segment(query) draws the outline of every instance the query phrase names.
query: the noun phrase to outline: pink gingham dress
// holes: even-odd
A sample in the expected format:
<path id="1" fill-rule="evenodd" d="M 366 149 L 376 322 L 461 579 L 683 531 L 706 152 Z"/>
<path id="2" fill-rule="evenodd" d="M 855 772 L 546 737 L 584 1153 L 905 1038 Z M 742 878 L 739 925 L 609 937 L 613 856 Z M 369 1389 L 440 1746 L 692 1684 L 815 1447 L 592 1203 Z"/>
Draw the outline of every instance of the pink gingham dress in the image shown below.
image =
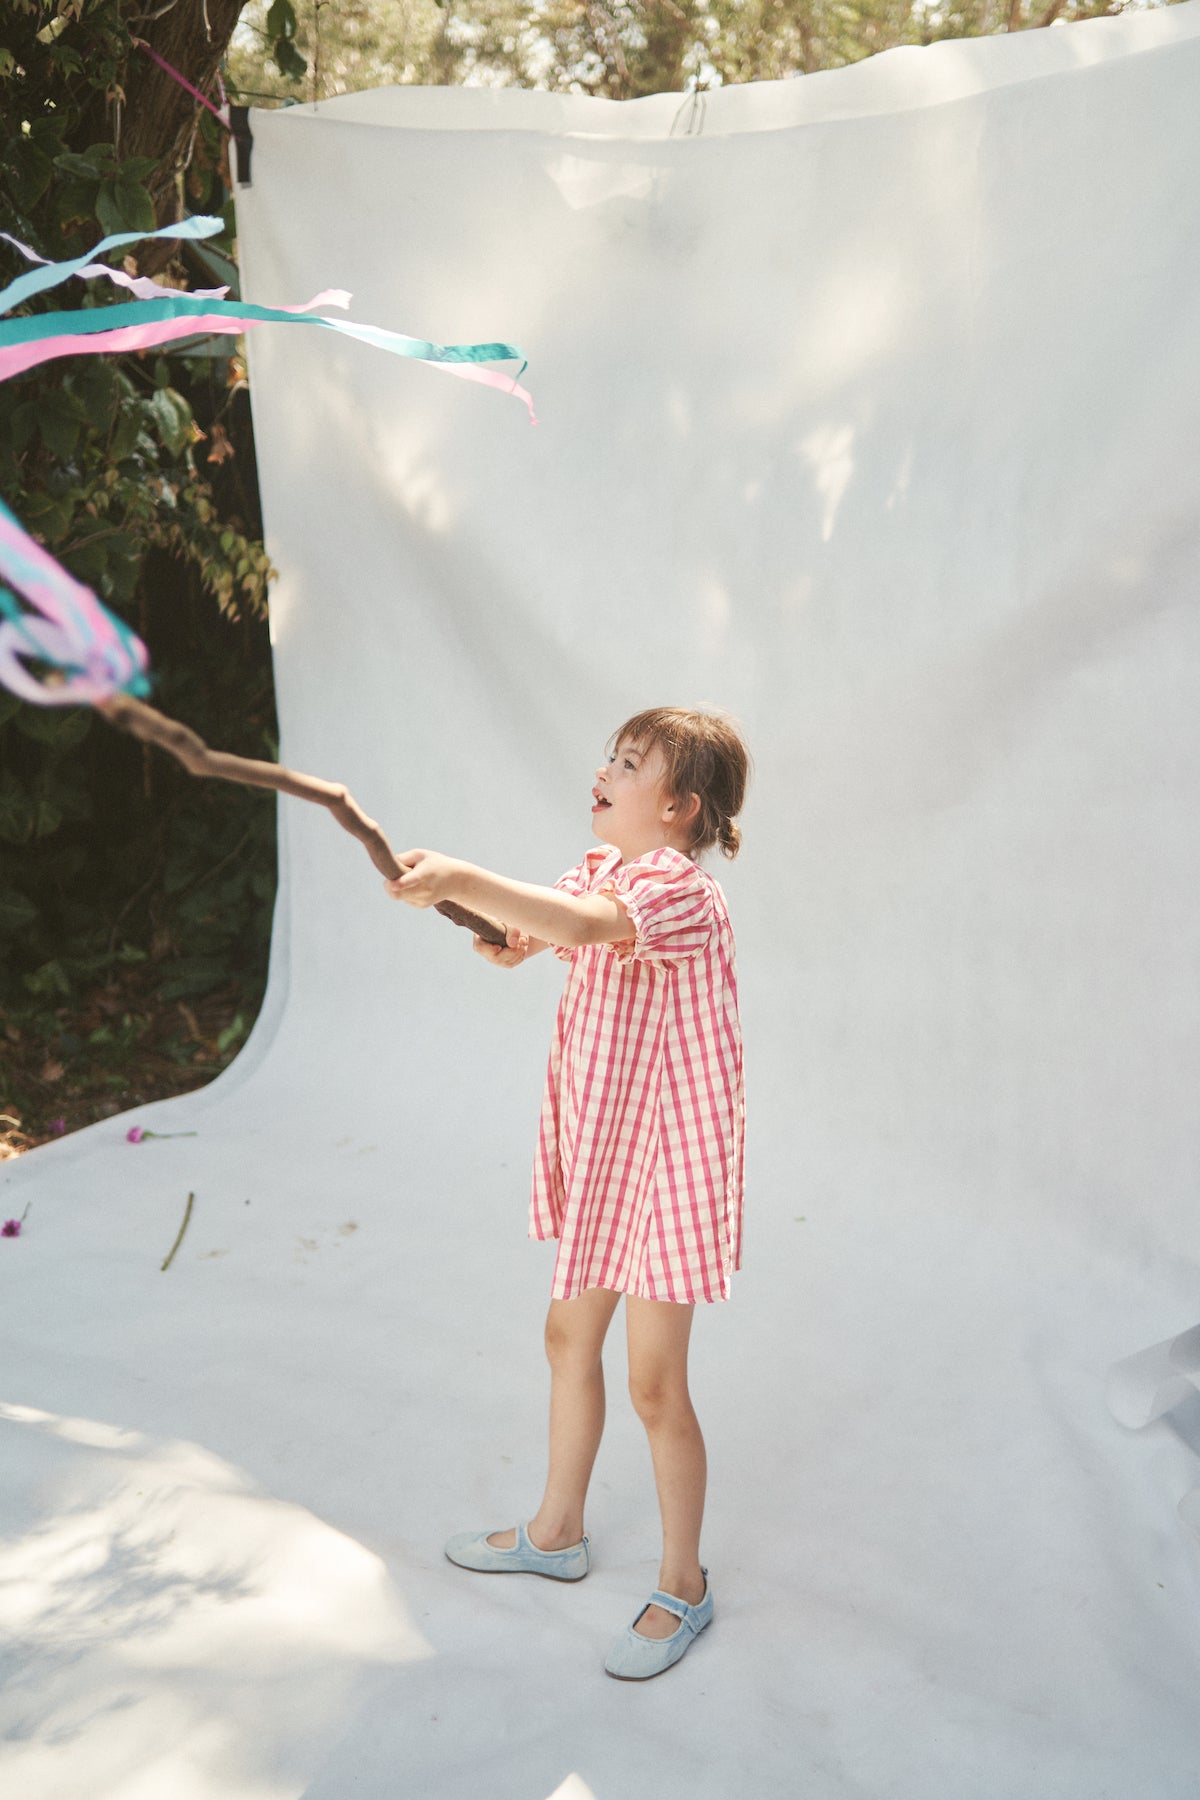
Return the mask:
<path id="1" fill-rule="evenodd" d="M 736 988 L 734 941 L 723 893 L 715 880 L 684 855 L 666 847 L 624 865 L 618 849 L 595 848 L 555 886 L 571 894 L 612 892 L 627 909 L 636 936 L 626 941 L 555 950 L 571 966 L 556 1020 L 544 1095 L 530 1211 L 530 1237 L 560 1239 L 551 1295 L 568 1299 L 593 1286 L 674 1303 L 727 1299 L 731 1273 L 739 1267 L 743 1189 L 743 1063 Z"/>

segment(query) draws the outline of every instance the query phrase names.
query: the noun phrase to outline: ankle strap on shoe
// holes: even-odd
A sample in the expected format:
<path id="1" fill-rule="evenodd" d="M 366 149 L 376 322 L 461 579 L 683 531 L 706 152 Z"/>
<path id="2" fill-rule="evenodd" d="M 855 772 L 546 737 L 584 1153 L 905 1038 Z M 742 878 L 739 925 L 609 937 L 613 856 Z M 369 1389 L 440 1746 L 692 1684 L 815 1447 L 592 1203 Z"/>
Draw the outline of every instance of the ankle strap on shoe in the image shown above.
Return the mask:
<path id="1" fill-rule="evenodd" d="M 648 1604 L 656 1605 L 680 1619 L 686 1619 L 687 1614 L 692 1608 L 678 1597 L 670 1595 L 662 1591 L 656 1591 L 651 1594 Z"/>

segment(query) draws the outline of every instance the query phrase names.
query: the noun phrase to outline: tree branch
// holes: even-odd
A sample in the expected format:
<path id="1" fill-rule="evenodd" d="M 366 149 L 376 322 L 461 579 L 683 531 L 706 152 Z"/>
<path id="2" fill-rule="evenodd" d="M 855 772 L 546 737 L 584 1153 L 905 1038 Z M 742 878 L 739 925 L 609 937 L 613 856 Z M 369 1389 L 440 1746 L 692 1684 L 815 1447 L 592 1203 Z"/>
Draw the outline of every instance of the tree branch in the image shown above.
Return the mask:
<path id="1" fill-rule="evenodd" d="M 114 727 L 173 756 L 192 775 L 270 789 L 326 806 L 340 825 L 363 844 L 376 868 L 386 877 L 393 880 L 404 872 L 377 823 L 364 814 L 344 785 L 327 782 L 277 764 L 210 750 L 200 737 L 185 726 L 128 695 L 117 695 L 95 707 Z M 434 908 L 457 925 L 470 929 L 486 942 L 503 947 L 508 940 L 504 925 L 446 900 Z"/>

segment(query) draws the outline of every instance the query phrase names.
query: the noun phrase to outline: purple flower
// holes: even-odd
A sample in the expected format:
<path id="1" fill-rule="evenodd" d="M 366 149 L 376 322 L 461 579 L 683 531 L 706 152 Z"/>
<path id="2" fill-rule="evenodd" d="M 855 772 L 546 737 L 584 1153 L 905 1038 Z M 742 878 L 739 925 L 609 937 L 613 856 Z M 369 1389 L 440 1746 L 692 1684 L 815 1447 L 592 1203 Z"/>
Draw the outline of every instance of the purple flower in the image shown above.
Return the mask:
<path id="1" fill-rule="evenodd" d="M 134 1144 L 140 1143 L 147 1134 L 141 1127 L 135 1126 L 127 1130 L 126 1137 L 128 1142 Z"/>
<path id="2" fill-rule="evenodd" d="M 7 1237 L 15 1237 L 21 1234 L 21 1221 L 14 1219 L 10 1219 L 5 1222 L 0 1230 L 0 1236 Z"/>
<path id="3" fill-rule="evenodd" d="M 48 1129 L 53 1136 L 64 1135 L 66 1128 L 66 1123 L 64 1118 L 59 1117 L 49 1121 Z"/>
<path id="4" fill-rule="evenodd" d="M 160 1133 L 138 1126 L 133 1126 L 126 1132 L 126 1140 L 134 1145 L 150 1139 L 163 1139 L 184 1137 L 198 1135 L 195 1131 L 168 1133 Z"/>

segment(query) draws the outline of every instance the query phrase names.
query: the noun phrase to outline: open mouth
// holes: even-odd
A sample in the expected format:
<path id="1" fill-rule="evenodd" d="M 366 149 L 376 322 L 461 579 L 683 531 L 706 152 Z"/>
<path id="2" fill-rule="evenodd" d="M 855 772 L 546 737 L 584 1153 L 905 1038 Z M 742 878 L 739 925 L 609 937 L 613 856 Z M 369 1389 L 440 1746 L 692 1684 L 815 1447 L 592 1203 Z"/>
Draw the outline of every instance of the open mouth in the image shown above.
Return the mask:
<path id="1" fill-rule="evenodd" d="M 606 809 L 611 806 L 611 801 L 604 796 L 600 791 L 593 789 L 594 803 L 593 810 Z"/>

